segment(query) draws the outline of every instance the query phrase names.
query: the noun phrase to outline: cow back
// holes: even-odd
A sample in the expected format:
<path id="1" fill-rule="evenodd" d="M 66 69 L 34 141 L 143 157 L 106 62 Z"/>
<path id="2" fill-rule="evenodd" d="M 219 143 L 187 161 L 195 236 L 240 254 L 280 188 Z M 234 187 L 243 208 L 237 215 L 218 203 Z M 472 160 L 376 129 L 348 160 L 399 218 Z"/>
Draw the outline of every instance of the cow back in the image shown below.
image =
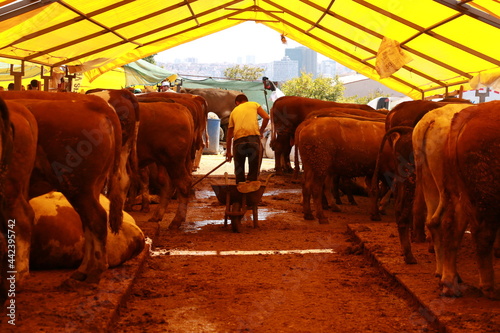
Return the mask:
<path id="1" fill-rule="evenodd" d="M 193 141 L 194 135 L 194 123 L 190 111 L 182 105 L 177 103 L 140 103 L 142 120 L 140 124 L 138 138 L 138 155 L 141 168 L 161 158 L 161 164 L 168 164 L 168 160 L 175 159 L 182 160 L 194 157 Z"/>
<path id="2" fill-rule="evenodd" d="M 451 170 L 456 176 L 455 181 L 463 185 L 461 189 L 467 193 L 472 203 L 476 207 L 479 214 L 490 214 L 496 210 L 500 196 L 500 135 L 500 101 L 492 101 L 464 109 L 453 118 L 448 139 L 446 170 Z"/>
<path id="3" fill-rule="evenodd" d="M 385 131 L 383 123 L 372 121 L 361 121 L 349 118 L 325 117 L 307 120 L 298 135 L 298 141 L 299 149 L 304 166 L 304 170 L 310 167 L 314 169 L 321 169 L 323 173 L 328 171 L 338 175 L 349 177 L 365 176 L 374 170 L 377 156 L 380 144 Z"/>

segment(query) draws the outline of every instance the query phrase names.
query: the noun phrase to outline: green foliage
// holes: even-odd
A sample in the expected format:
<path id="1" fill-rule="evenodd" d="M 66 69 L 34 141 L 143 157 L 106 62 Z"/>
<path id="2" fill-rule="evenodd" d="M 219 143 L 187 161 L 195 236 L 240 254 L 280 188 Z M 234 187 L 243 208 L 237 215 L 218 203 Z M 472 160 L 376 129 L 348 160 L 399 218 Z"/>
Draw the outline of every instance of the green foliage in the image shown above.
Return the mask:
<path id="1" fill-rule="evenodd" d="M 155 62 L 154 56 L 156 56 L 156 54 L 154 54 L 147 57 L 141 59 L 144 60 L 154 65 L 156 65 L 156 60 Z"/>
<path id="2" fill-rule="evenodd" d="M 336 101 L 343 98 L 343 92 L 345 88 L 344 86 L 337 76 L 334 78 L 323 77 L 321 76 L 313 80 L 312 74 L 302 72 L 300 77 L 289 80 L 283 83 L 280 89 L 282 90 L 285 95 L 289 95 L 305 97 L 329 101 Z"/>
<path id="3" fill-rule="evenodd" d="M 379 97 L 387 97 L 391 95 L 382 93 L 383 92 L 378 89 L 375 91 L 371 91 L 368 95 L 363 97 L 359 97 L 356 95 L 349 97 L 343 97 L 338 101 L 344 103 L 349 103 L 366 104 L 372 100 Z"/>
<path id="4" fill-rule="evenodd" d="M 260 79 L 263 75 L 265 69 L 260 67 L 254 67 L 246 65 L 240 67 L 240 64 L 235 66 L 226 68 L 224 72 L 224 77 L 231 79 L 236 79 L 247 80 L 251 81 Z"/>

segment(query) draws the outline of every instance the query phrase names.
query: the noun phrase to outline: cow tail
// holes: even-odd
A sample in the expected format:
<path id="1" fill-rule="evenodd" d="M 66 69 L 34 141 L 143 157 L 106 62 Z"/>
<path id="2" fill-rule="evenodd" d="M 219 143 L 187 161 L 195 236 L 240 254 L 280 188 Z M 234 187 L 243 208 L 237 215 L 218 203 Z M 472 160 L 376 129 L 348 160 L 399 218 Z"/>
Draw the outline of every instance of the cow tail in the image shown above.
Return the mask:
<path id="1" fill-rule="evenodd" d="M 110 202 L 109 213 L 109 223 L 111 230 L 114 234 L 118 234 L 123 222 L 123 215 L 124 199 L 121 192 L 119 174 L 122 140 L 121 126 L 116 116 L 116 121 L 111 121 L 114 134 L 115 147 L 114 148 L 114 160 L 108 179 L 109 179 L 108 186 L 108 194 L 107 196 Z"/>
<path id="2" fill-rule="evenodd" d="M 380 166 L 380 161 L 383 150 L 388 137 L 394 133 L 406 132 L 413 131 L 413 127 L 405 126 L 396 126 L 387 131 L 384 135 L 381 142 L 377 156 L 374 172 L 371 181 L 370 191 L 372 195 L 372 220 L 374 216 L 378 216 L 378 198 L 380 193 L 379 186 L 379 177 L 378 177 Z"/>
<path id="3" fill-rule="evenodd" d="M 295 133 L 295 145 L 294 164 L 294 177 L 297 178 L 299 177 L 300 171 L 299 151 L 299 141 L 300 131 L 304 128 L 299 125 L 296 130 Z"/>
<path id="4" fill-rule="evenodd" d="M 270 115 L 271 127 L 270 146 L 274 151 L 273 146 L 273 145 L 276 139 L 275 125 L 274 122 L 274 104 L 270 111 Z"/>

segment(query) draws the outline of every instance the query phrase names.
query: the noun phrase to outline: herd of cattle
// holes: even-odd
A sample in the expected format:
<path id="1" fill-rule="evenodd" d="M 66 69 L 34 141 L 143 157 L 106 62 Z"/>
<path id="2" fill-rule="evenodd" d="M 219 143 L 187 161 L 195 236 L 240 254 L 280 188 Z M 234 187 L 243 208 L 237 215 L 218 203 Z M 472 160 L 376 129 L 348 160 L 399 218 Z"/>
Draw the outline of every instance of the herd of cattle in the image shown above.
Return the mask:
<path id="1" fill-rule="evenodd" d="M 127 211 L 139 192 L 143 193 L 142 209 L 148 210 L 148 181 L 152 172 L 160 188 L 160 203 L 150 219 L 160 222 L 175 191 L 179 207 L 168 228 L 178 228 L 186 219 L 193 170 L 207 141 L 207 115 L 213 102 L 194 91 L 185 93 L 151 93 L 136 95 L 124 90 L 92 90 L 86 94 L 31 91 L 0 92 L 0 229 L 0 304 L 6 300 L 9 287 L 6 279 L 15 271 L 17 288 L 22 287 L 31 267 L 57 267 L 60 261 L 79 266 L 66 283 L 72 285 L 97 283 L 108 266 L 117 265 L 141 252 L 144 245 L 142 232 L 131 222 L 127 223 Z M 319 223 L 329 223 L 323 211 L 322 197 L 324 193 L 331 208 L 338 211 L 333 196 L 340 179 L 347 180 L 357 177 L 371 178 L 372 219 L 379 219 L 379 184 L 395 197 L 397 225 L 406 264 L 416 262 L 411 252 L 410 231 L 419 241 L 425 238 L 424 225 L 430 231 L 436 256 L 437 270 L 446 295 L 459 296 L 459 279 L 456 269 L 456 254 L 467 225 L 476 239 L 481 287 L 487 296 L 494 295 L 493 244 L 499 225 L 496 201 L 499 197 L 499 149 L 498 130 L 500 126 L 499 105 L 495 102 L 472 105 L 456 101 L 438 102 L 416 101 L 402 103 L 389 112 L 364 105 L 329 102 L 287 95 L 275 101 L 271 114 L 273 133 L 271 145 L 275 151 L 276 173 L 291 170 L 289 155 L 291 146 L 295 144 L 302 160 L 304 173 L 303 190 L 304 219 L 313 219 L 310 201 L 311 195 Z M 79 242 L 79 251 L 69 259 L 67 253 L 62 253 L 54 263 L 43 260 L 65 246 L 73 248 Z M 48 203 L 54 208 L 50 219 L 42 219 L 40 211 Z M 120 249 L 118 254 L 109 253 L 111 249 Z M 117 242 L 125 246 L 109 245 L 111 241 Z M 234 106 L 234 95 L 227 100 Z M 75 230 L 69 220 L 80 226 Z M 49 231 L 41 237 L 41 230 Z"/>
<path id="2" fill-rule="evenodd" d="M 409 264 L 417 263 L 411 249 L 411 240 L 424 241 L 427 227 L 436 257 L 436 272 L 446 296 L 461 296 L 456 264 L 458 248 L 468 226 L 475 242 L 480 279 L 480 288 L 486 296 L 495 298 L 493 260 L 500 241 L 500 210 L 497 205 L 500 195 L 500 102 L 495 101 L 474 105 L 463 99 L 447 99 L 439 102 L 425 101 L 410 101 L 399 104 L 390 111 L 373 109 L 365 105 L 334 103 L 286 95 L 276 101 L 271 112 L 273 131 L 271 145 L 275 151 L 275 164 L 277 174 L 291 169 L 289 157 L 291 146 L 295 144 L 302 161 L 303 176 L 303 213 L 305 219 L 314 219 L 310 203 L 312 195 L 318 223 L 329 223 L 323 211 L 325 197 L 330 209 L 338 211 L 332 192 L 336 194 L 339 179 L 350 179 L 354 177 L 366 177 L 371 199 L 370 216 L 372 220 L 380 220 L 380 185 L 394 197 L 395 217 L 405 262 Z"/>

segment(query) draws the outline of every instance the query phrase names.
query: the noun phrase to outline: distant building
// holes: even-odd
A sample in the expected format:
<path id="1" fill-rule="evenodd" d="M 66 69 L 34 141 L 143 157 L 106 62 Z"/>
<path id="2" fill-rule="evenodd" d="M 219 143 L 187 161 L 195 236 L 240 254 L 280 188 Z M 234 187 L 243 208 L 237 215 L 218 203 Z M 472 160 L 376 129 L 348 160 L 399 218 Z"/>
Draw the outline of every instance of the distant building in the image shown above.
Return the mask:
<path id="1" fill-rule="evenodd" d="M 323 77 L 334 78 L 337 74 L 337 62 L 333 60 L 328 59 L 323 61 L 319 64 L 319 71 L 318 71 Z"/>
<path id="2" fill-rule="evenodd" d="M 313 79 L 317 77 L 317 52 L 310 49 L 302 46 L 303 47 L 289 48 L 285 49 L 285 56 L 289 57 L 292 60 L 298 61 L 298 72 L 296 76 L 300 76 L 302 71 L 313 75 Z"/>
<path id="3" fill-rule="evenodd" d="M 289 80 L 293 78 L 298 77 L 298 71 L 299 65 L 298 61 L 289 59 L 286 55 L 281 61 L 275 61 L 271 63 L 266 72 L 266 76 L 270 77 L 274 81 L 278 81 L 283 82 Z"/>
<path id="4" fill-rule="evenodd" d="M 368 96 L 373 93 L 378 92 L 389 96 L 400 97 L 404 97 L 405 95 L 399 92 L 389 88 L 381 83 L 377 81 L 370 79 L 362 74 L 357 74 L 353 75 L 339 77 L 339 80 L 343 83 L 345 88 L 344 93 L 344 97 L 354 97 L 352 96 L 364 97 Z"/>
<path id="5" fill-rule="evenodd" d="M 254 55 L 247 55 L 246 58 L 246 64 L 254 64 L 256 63 L 256 59 Z"/>

